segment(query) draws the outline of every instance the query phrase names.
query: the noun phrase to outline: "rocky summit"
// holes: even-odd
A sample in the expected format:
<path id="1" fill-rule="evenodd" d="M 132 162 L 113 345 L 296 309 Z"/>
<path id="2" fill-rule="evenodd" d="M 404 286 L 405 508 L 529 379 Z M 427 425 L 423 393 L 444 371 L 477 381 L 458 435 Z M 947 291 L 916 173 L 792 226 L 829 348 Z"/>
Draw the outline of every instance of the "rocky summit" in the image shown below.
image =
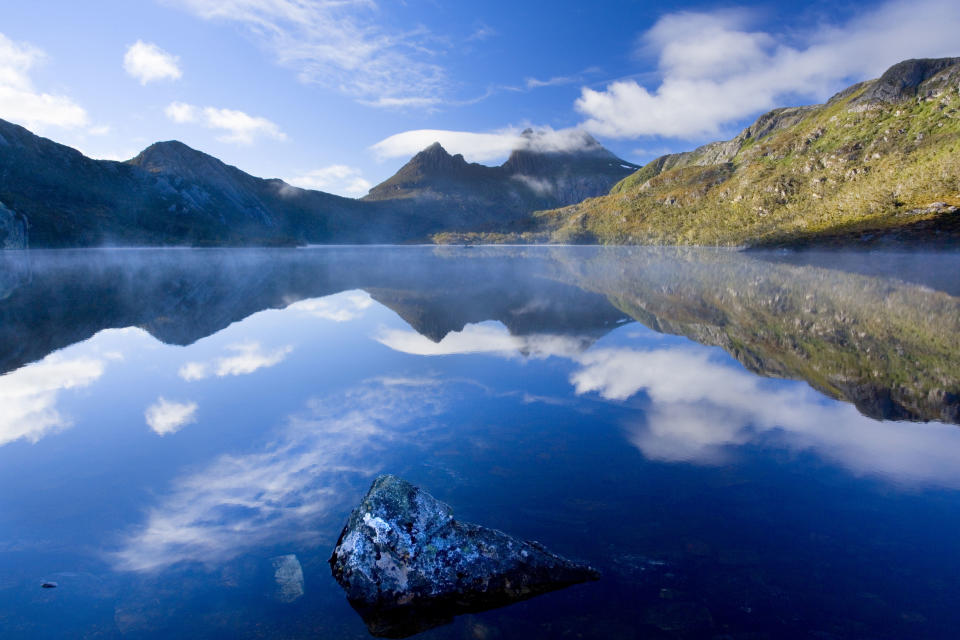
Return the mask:
<path id="1" fill-rule="evenodd" d="M 494 608 L 575 584 L 600 578 L 597 570 L 553 554 L 538 543 L 521 541 L 497 530 L 455 521 L 451 507 L 409 483 L 390 474 L 377 477 L 367 494 L 351 514 L 330 559 L 333 575 L 345 591 L 350 604 L 360 613 L 372 634 L 381 637 L 402 638 L 451 621 L 455 615 Z"/>

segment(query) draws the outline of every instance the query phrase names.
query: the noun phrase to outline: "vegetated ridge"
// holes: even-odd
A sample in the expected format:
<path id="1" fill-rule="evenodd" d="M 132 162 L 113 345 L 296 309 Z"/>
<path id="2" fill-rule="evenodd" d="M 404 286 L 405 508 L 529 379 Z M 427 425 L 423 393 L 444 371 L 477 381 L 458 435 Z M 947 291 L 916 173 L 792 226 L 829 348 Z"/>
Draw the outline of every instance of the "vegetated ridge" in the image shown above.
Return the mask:
<path id="1" fill-rule="evenodd" d="M 960 58 L 907 60 L 891 67 L 880 78 L 851 86 L 821 105 L 777 109 L 765 114 L 730 141 L 711 143 L 692 151 L 659 157 L 614 186 L 608 195 L 561 208 L 538 212 L 527 239 L 556 242 L 641 244 L 750 245 L 792 245 L 810 243 L 858 244 L 887 240 L 956 245 L 960 234 Z M 449 236 L 437 236 L 438 241 L 463 240 Z M 518 240 L 518 236 L 503 236 L 492 240 Z"/>

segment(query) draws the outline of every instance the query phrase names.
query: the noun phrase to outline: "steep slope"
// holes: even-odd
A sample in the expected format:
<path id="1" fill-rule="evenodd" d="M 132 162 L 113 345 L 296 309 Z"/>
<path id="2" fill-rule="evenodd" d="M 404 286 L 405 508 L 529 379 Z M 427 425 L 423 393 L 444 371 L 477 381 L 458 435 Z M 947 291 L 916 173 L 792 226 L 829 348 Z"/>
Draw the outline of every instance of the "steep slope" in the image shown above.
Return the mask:
<path id="1" fill-rule="evenodd" d="M 788 244 L 829 240 L 839 242 L 862 241 L 892 236 L 924 243 L 957 243 L 960 238 L 960 122 L 960 58 L 909 60 L 891 67 L 881 78 L 850 87 L 823 105 L 778 109 L 766 114 L 731 141 L 713 143 L 690 152 L 659 157 L 615 186 L 609 195 L 537 215 L 538 227 L 554 241 L 715 245 Z"/>
<path id="2" fill-rule="evenodd" d="M 370 202 L 402 202 L 416 208 L 437 223 L 435 231 L 521 230 L 530 224 L 529 214 L 534 210 L 565 205 L 605 193 L 617 182 L 639 168 L 616 157 L 585 132 L 564 140 L 563 146 L 548 144 L 544 134 L 528 130 L 523 133 L 520 145 L 503 165 L 493 167 L 467 162 L 461 154 L 451 155 L 438 143 L 434 143 L 416 155 L 391 178 L 374 187 L 363 200 Z"/>
<path id="3" fill-rule="evenodd" d="M 38 136 L 18 126 L 0 120 L 0 201 L 27 221 L 31 247 L 65 247 L 110 244 L 273 244 L 323 240 L 331 235 L 331 219 L 336 221 L 362 208 L 354 200 L 292 188 L 281 181 L 255 178 L 178 142 L 156 143 L 128 162 L 93 160 L 72 149 Z"/>

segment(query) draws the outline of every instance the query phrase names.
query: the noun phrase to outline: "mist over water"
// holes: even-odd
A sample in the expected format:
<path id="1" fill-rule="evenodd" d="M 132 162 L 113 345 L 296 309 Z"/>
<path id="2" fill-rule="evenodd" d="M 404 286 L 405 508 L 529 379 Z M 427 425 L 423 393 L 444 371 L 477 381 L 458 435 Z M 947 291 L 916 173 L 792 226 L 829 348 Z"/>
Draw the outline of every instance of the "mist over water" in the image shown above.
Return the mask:
<path id="1" fill-rule="evenodd" d="M 960 619 L 956 612 L 960 486 L 960 254 L 750 253 L 693 249 L 554 247 L 341 247 L 312 249 L 35 251 L 0 254 L 0 615 L 3 638 L 370 637 L 331 576 L 327 560 L 348 514 L 378 473 L 398 474 L 453 506 L 458 519 L 498 528 L 599 568 L 603 579 L 457 620 L 421 635 L 433 638 L 951 637 Z"/>

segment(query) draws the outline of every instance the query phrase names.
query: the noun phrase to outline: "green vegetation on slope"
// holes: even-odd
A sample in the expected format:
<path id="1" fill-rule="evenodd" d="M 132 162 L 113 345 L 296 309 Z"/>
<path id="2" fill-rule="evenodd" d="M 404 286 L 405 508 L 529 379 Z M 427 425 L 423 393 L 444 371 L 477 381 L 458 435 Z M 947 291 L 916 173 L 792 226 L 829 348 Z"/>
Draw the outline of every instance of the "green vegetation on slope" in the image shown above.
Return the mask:
<path id="1" fill-rule="evenodd" d="M 862 237 L 867 234 L 914 230 L 927 237 L 941 229 L 960 235 L 960 102 L 960 58 L 910 61 L 894 66 L 879 79 L 849 88 L 822 106 L 776 110 L 767 114 L 730 142 L 713 143 L 691 152 L 660 157 L 616 185 L 607 196 L 589 199 L 579 204 L 536 214 L 539 230 L 548 233 L 552 242 L 581 242 L 722 245 L 734 246 L 801 242 L 809 239 Z"/>
<path id="2" fill-rule="evenodd" d="M 960 299 L 943 292 L 889 278 L 874 277 L 811 266 L 779 264 L 739 252 L 681 247 L 649 247 L 645 248 L 606 248 L 591 256 L 556 253 L 556 269 L 551 277 L 606 296 L 615 307 L 652 329 L 723 348 L 747 368 L 762 375 L 806 380 L 811 386 L 832 397 L 853 402 L 864 414 L 880 419 L 937 420 L 959 424 L 960 364 L 955 356 L 960 346 Z"/>

